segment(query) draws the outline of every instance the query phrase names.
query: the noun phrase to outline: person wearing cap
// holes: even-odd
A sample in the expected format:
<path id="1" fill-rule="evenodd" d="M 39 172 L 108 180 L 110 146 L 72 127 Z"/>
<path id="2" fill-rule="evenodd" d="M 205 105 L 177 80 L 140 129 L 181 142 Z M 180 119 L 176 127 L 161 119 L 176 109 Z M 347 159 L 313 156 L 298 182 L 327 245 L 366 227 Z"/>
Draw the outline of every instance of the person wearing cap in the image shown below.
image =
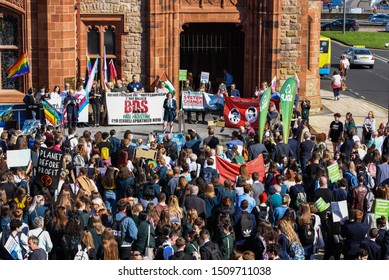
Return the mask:
<path id="1" fill-rule="evenodd" d="M 335 113 L 334 116 L 334 121 L 331 122 L 330 127 L 328 134 L 329 141 L 330 139 L 331 141 L 333 146 L 333 150 L 334 154 L 336 152 L 339 145 L 339 137 L 340 139 L 343 135 L 343 124 L 340 120 L 341 115 L 339 113 Z"/>

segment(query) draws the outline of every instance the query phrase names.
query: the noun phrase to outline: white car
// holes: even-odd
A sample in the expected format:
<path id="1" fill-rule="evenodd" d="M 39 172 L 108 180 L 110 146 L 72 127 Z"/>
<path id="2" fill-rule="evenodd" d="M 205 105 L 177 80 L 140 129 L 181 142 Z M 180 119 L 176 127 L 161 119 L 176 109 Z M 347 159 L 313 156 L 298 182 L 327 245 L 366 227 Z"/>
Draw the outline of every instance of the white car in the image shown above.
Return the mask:
<path id="1" fill-rule="evenodd" d="M 350 68 L 354 66 L 368 66 L 371 70 L 374 66 L 375 59 L 373 55 L 370 51 L 370 50 L 366 48 L 363 46 L 355 46 L 350 48 L 349 48 L 342 54 L 345 54 L 349 60 L 350 62 Z"/>

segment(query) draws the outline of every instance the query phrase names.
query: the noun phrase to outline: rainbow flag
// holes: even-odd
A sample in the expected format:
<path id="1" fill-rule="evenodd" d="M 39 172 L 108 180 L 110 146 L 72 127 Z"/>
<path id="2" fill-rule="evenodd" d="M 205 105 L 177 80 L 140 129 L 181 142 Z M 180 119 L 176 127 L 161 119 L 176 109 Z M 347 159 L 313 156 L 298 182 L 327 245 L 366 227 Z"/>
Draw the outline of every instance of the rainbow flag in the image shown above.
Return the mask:
<path id="1" fill-rule="evenodd" d="M 51 104 L 46 101 L 42 101 L 42 103 L 44 110 L 45 117 L 48 123 L 49 123 L 54 126 L 58 126 L 61 122 L 62 120 L 62 116 Z"/>
<path id="2" fill-rule="evenodd" d="M 7 70 L 8 76 L 7 75 L 7 80 L 11 80 L 12 79 L 29 73 L 30 71 L 30 65 L 28 60 L 27 51 L 25 51 L 13 65 Z"/>
<path id="3" fill-rule="evenodd" d="M 89 56 L 87 54 L 87 66 L 88 74 L 89 76 L 92 70 L 92 64 Z"/>

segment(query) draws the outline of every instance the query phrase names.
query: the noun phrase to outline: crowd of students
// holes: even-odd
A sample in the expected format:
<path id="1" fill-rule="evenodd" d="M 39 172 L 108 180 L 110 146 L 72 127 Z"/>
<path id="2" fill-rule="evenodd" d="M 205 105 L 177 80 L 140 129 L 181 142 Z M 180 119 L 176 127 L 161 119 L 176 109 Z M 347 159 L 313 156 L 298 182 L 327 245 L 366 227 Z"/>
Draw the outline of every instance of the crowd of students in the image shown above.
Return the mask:
<path id="1" fill-rule="evenodd" d="M 79 136 L 75 128 L 70 128 L 69 135 L 64 137 L 50 125 L 31 139 L 12 130 L 1 133 L 0 170 L 0 203 L 1 209 L 0 246 L 2 259 L 90 259 L 123 259 L 190 259 L 194 260 L 237 259 L 273 260 L 278 259 L 308 260 L 316 258 L 318 252 L 324 253 L 323 258 L 346 259 L 389 259 L 389 234 L 386 215 L 375 219 L 375 200 L 389 200 L 389 168 L 388 164 L 389 144 L 389 127 L 385 125 L 381 147 L 371 144 L 369 150 L 357 136 L 355 127 L 349 126 L 349 119 L 342 130 L 335 138 L 333 122 L 329 133 L 333 146 L 333 152 L 325 143 L 326 134 L 311 135 L 307 121 L 302 121 L 293 128 L 287 143 L 277 125 L 273 131 L 267 126 L 263 143 L 259 143 L 257 134 L 249 124 L 234 132 L 224 148 L 212 127 L 204 139 L 194 131 L 187 134 L 185 143 L 179 151 L 170 134 L 164 137 L 163 143 L 157 143 L 155 135 L 151 133 L 146 140 L 138 139 L 128 129 L 119 139 L 114 130 L 92 134 L 87 129 Z M 59 184 L 43 188 L 34 182 L 37 167 L 32 165 L 20 168 L 7 168 L 6 150 L 28 148 L 28 142 L 32 142 L 31 153 L 37 153 L 42 147 L 65 153 Z M 216 164 L 216 156 L 228 161 L 240 164 L 239 175 L 225 181 Z M 334 222 L 330 202 L 347 201 L 348 217 L 339 222 Z M 262 179 L 257 171 L 250 174 L 246 163 L 259 157 L 263 155 L 265 175 Z M 157 151 L 156 161 L 135 157 L 136 148 Z M 341 179 L 335 182 L 330 181 L 327 166 L 338 163 Z M 336 115 L 335 122 L 341 117 Z"/>

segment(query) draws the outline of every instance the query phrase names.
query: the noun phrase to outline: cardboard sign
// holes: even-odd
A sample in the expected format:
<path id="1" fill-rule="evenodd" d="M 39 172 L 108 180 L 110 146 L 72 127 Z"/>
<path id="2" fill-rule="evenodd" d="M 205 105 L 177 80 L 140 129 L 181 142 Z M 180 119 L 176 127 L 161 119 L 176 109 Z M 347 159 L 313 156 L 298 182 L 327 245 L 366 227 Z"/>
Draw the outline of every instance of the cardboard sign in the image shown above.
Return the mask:
<path id="1" fill-rule="evenodd" d="M 389 214 L 389 202 L 388 200 L 376 199 L 375 202 L 375 207 L 374 214 L 375 212 L 374 219 L 380 218 L 378 217 L 385 216 L 388 220 Z"/>
<path id="2" fill-rule="evenodd" d="M 188 91 L 184 91 L 182 94 L 182 99 L 181 97 L 182 105 L 182 109 L 185 110 L 194 111 L 196 110 L 201 111 L 205 111 L 203 93 L 201 92 Z"/>
<path id="3" fill-rule="evenodd" d="M 342 177 L 340 173 L 338 164 L 336 163 L 327 167 L 328 173 L 329 178 L 331 182 L 332 183 L 336 182 L 342 179 Z"/>
<path id="4" fill-rule="evenodd" d="M 57 188 L 59 182 L 60 176 L 63 160 L 63 153 L 41 147 L 39 150 L 39 155 L 37 169 L 37 174 L 35 178 L 35 183 L 42 187 L 53 188 Z"/>
<path id="5" fill-rule="evenodd" d="M 156 159 L 157 155 L 157 150 L 146 150 L 139 148 L 138 147 L 135 151 L 135 157 L 138 158 L 152 159 Z"/>
<path id="6" fill-rule="evenodd" d="M 187 79 L 187 70 L 181 70 L 180 68 L 179 73 L 179 81 L 186 81 Z"/>
<path id="7" fill-rule="evenodd" d="M 21 150 L 7 150 L 7 164 L 9 168 L 14 167 L 23 167 L 27 166 L 31 158 L 31 150 L 29 149 L 25 149 Z"/>
<path id="8" fill-rule="evenodd" d="M 344 201 L 332 202 L 331 201 L 331 206 L 333 217 L 333 222 L 343 222 L 349 219 L 349 215 L 347 206 L 347 202 L 345 199 Z"/>
<path id="9" fill-rule="evenodd" d="M 201 72 L 200 81 L 202 83 L 207 84 L 209 82 L 209 78 L 210 74 L 209 72 Z"/>

